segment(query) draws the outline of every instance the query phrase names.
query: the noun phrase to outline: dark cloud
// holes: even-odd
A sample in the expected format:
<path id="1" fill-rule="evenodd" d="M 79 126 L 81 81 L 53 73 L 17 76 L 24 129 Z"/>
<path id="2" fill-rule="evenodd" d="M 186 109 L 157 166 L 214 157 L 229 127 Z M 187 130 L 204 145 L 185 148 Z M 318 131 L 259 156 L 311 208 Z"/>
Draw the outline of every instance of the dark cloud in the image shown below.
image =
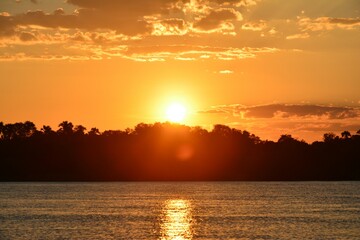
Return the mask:
<path id="1" fill-rule="evenodd" d="M 350 132 L 351 134 L 355 134 L 360 128 L 360 124 L 353 120 L 335 120 L 331 121 L 327 120 L 321 121 L 318 120 L 306 121 L 300 119 L 290 121 L 286 119 L 282 119 L 282 121 L 277 120 L 271 121 L 271 119 L 267 119 L 266 121 L 261 121 L 261 122 L 254 121 L 250 124 L 242 122 L 236 122 L 228 123 L 229 126 L 240 129 L 245 129 L 257 135 L 264 137 L 268 139 L 277 140 L 281 134 L 287 133 L 291 133 L 293 137 L 300 139 L 304 139 L 308 142 L 311 142 L 323 139 L 323 134 L 326 133 L 332 132 L 338 135 L 342 132 L 346 130 Z"/>
<path id="2" fill-rule="evenodd" d="M 241 19 L 241 14 L 235 11 L 234 9 L 230 8 L 231 9 L 225 8 L 227 9 L 220 9 L 211 11 L 208 15 L 202 18 L 198 21 L 194 23 L 194 27 L 203 30 L 207 31 L 219 28 L 221 24 L 228 21 Z"/>
<path id="3" fill-rule="evenodd" d="M 267 26 L 266 22 L 264 21 L 259 21 L 257 22 L 248 22 L 242 25 L 242 29 L 245 30 L 257 31 L 261 31 L 265 29 Z"/>
<path id="4" fill-rule="evenodd" d="M 7 37 L 11 36 L 15 34 L 15 29 L 14 29 L 16 25 L 14 23 L 12 17 L 4 14 L 5 15 L 0 15 L 0 38 L 3 37 Z"/>
<path id="5" fill-rule="evenodd" d="M 329 18 L 329 23 L 338 24 L 351 25 L 355 25 L 360 23 L 360 18 Z"/>
<path id="6" fill-rule="evenodd" d="M 96 0 L 69 0 L 66 2 L 80 7 L 78 16 L 80 28 L 92 30 L 97 28 L 115 30 L 119 33 L 127 35 L 138 35 L 151 33 L 153 27 L 152 24 L 145 20 L 144 17 L 158 15 L 165 15 L 169 13 L 169 9 L 173 8 L 176 3 L 180 2 L 184 3 L 190 0 L 156 0 L 150 1 L 146 0 L 128 1 L 122 1 L 104 0 L 100 1 Z"/>
<path id="7" fill-rule="evenodd" d="M 210 0 L 211 2 L 215 2 L 221 5 L 228 5 L 243 6 L 256 5 L 257 0 Z"/>
<path id="8" fill-rule="evenodd" d="M 360 108 L 344 107 L 323 106 L 317 105 L 299 105 L 277 104 L 268 104 L 270 105 L 249 106 L 237 105 L 223 106 L 219 106 L 215 107 L 209 111 L 204 111 L 210 113 L 228 113 L 236 115 L 241 115 L 247 118 L 272 118 L 277 117 L 284 118 L 301 117 L 299 118 L 314 117 L 324 117 L 328 119 L 342 119 L 355 118 L 360 117 Z"/>
<path id="9" fill-rule="evenodd" d="M 12 36 L 17 26 L 38 26 L 55 29 L 59 28 L 78 29 L 88 31 L 101 31 L 105 30 L 116 31 L 115 33 L 129 36 L 164 35 L 184 35 L 191 31 L 192 24 L 199 31 L 207 32 L 215 29 L 233 30 L 234 26 L 230 22 L 234 20 L 238 20 L 242 18 L 241 14 L 237 11 L 235 6 L 244 6 L 255 1 L 252 0 L 201 0 L 194 2 L 187 0 L 138 0 L 134 1 L 94 0 L 67 0 L 66 3 L 73 5 L 78 8 L 71 14 L 66 14 L 63 8 L 58 8 L 53 13 L 48 13 L 42 10 L 33 10 L 12 16 L 7 16 L 1 15 L 0 24 L 0 36 Z M 174 9 L 181 9 L 182 14 L 174 14 Z M 34 3 L 38 2 L 35 0 L 30 0 Z"/>
<path id="10" fill-rule="evenodd" d="M 166 20 L 162 20 L 161 23 L 166 26 L 171 27 L 175 27 L 181 30 L 183 30 L 185 27 L 185 21 L 181 19 L 164 19 Z"/>
<path id="11" fill-rule="evenodd" d="M 40 10 L 36 10 L 38 11 L 29 11 L 26 13 L 18 15 L 13 17 L 14 21 L 17 25 L 35 25 L 52 28 L 62 27 L 67 28 L 73 28 L 77 26 L 79 27 L 81 22 L 79 21 L 78 16 L 74 15 L 59 15 L 58 12 L 55 14 L 47 14 Z"/>
<path id="12" fill-rule="evenodd" d="M 153 0 L 151 1 L 147 0 L 125 1 L 104 0 L 98 1 L 100 0 L 67 0 L 67 4 L 68 3 L 81 7 L 81 8 L 92 9 L 96 11 L 106 12 L 117 13 L 122 16 L 119 17 L 128 18 L 137 18 L 142 17 L 147 15 L 160 14 L 167 10 L 175 4 L 179 2 L 187 3 L 191 0 Z"/>
<path id="13" fill-rule="evenodd" d="M 304 18 L 299 18 L 299 19 L 298 23 L 302 30 L 305 31 L 307 30 L 312 31 L 320 31 L 337 29 L 341 29 L 350 30 L 355 29 L 360 26 L 360 18 L 339 18 L 321 17 L 313 19 L 306 17 L 302 17 Z"/>
<path id="14" fill-rule="evenodd" d="M 13 17 L 13 23 L 17 25 L 35 25 L 52 28 L 62 27 L 63 28 L 79 28 L 89 30 L 104 29 L 108 29 L 115 30 L 119 33 L 127 35 L 133 35 L 142 34 L 150 31 L 150 27 L 148 23 L 139 20 L 129 21 L 106 14 L 107 13 L 98 12 L 88 9 L 80 9 L 77 14 L 65 15 L 62 13 L 64 12 L 59 9 L 52 14 L 47 14 L 42 11 L 30 11 L 24 14 L 18 15 Z"/>
<path id="15" fill-rule="evenodd" d="M 37 39 L 35 35 L 33 33 L 29 32 L 21 32 L 19 35 L 19 39 L 22 41 L 26 42 L 27 41 L 33 41 Z"/>
<path id="16" fill-rule="evenodd" d="M 250 20 L 261 20 L 288 19 L 296 18 L 300 13 L 304 12 L 305 15 L 311 18 L 316 18 L 326 16 L 334 18 L 339 17 L 359 17 L 360 5 L 358 0 L 318 0 L 314 1 L 296 0 L 267 0 L 262 2 L 255 7 L 249 16 Z"/>
<path id="17" fill-rule="evenodd" d="M 326 116 L 331 119 L 336 119 L 353 118 L 358 116 L 359 112 L 352 108 L 342 107 L 321 106 L 317 105 L 293 105 L 275 104 L 271 104 L 273 105 L 256 106 L 244 109 L 247 117 L 260 117 L 267 118 L 271 117 L 280 116 L 285 118 L 294 117 L 299 117 L 322 116 Z"/>
<path id="18" fill-rule="evenodd" d="M 118 34 L 122 34 L 132 36 L 142 34 L 151 33 L 152 29 L 152 24 L 146 21 L 144 17 L 159 14 L 166 14 L 173 5 L 178 2 L 188 2 L 185 0 L 156 0 L 152 1 L 144 0 L 131 1 L 95 0 L 68 0 L 67 3 L 80 7 L 75 13 L 66 15 L 63 9 L 59 8 L 50 14 L 40 10 L 35 11 L 31 11 L 11 17 L 7 16 L 0 16 L 0 35 L 9 35 L 13 30 L 16 25 L 36 25 L 44 27 L 53 28 L 61 27 L 64 28 L 91 30 L 104 29 L 115 30 Z M 12 24 L 8 23 L 12 20 Z"/>
<path id="19" fill-rule="evenodd" d="M 189 30 L 188 26 L 186 23 L 183 19 L 174 18 L 170 18 L 170 19 L 159 20 L 151 21 L 152 25 L 153 23 L 153 28 L 152 35 L 160 36 L 163 35 L 185 35 Z"/>
<path id="20" fill-rule="evenodd" d="M 53 14 L 56 15 L 61 15 L 65 14 L 64 10 L 62 9 L 64 8 L 59 8 L 55 10 Z"/>
<path id="21" fill-rule="evenodd" d="M 304 123 L 298 122 L 293 124 L 293 126 L 289 126 L 289 129 L 295 129 L 298 131 L 321 132 L 319 133 L 323 134 L 326 132 L 332 132 L 339 133 L 345 130 L 349 131 L 353 133 L 360 129 L 360 124 L 352 123 L 343 123 L 339 122 L 331 123 L 322 123 L 324 122 L 316 123 Z"/>

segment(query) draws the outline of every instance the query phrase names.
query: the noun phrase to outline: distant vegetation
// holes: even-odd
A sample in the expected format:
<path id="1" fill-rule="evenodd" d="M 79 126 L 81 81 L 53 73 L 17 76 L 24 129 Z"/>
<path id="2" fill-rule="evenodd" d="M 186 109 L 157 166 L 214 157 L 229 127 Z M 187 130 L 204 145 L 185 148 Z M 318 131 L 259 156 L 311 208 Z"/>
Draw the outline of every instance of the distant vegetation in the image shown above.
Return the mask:
<path id="1" fill-rule="evenodd" d="M 208 131 L 199 127 L 190 127 L 182 125 L 169 123 L 139 124 L 133 129 L 100 132 L 97 128 L 92 128 L 88 131 L 83 125 L 74 126 L 71 122 L 65 121 L 59 124 L 59 129 L 55 131 L 48 126 L 43 126 L 39 131 L 33 123 L 28 121 L 21 123 L 5 124 L 0 121 L 0 181 L 73 181 L 184 180 L 342 180 L 360 180 L 360 130 L 352 136 L 350 132 L 344 131 L 339 137 L 332 133 L 325 133 L 323 141 L 310 144 L 295 139 L 290 135 L 282 135 L 277 142 L 269 141 L 263 141 L 258 137 L 246 131 L 231 128 L 224 125 L 215 125 L 212 131 Z"/>

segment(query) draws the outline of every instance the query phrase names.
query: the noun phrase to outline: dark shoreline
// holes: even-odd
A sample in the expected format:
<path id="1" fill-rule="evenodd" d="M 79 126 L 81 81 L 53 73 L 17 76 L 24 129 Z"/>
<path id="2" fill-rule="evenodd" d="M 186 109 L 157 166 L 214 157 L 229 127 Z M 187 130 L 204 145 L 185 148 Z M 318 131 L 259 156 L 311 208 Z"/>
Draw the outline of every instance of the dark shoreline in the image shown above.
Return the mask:
<path id="1" fill-rule="evenodd" d="M 139 124 L 133 129 L 122 131 L 106 131 L 102 133 L 94 131 L 86 133 L 83 126 L 73 129 L 72 124 L 67 122 L 60 124 L 60 129 L 56 132 L 44 126 L 42 131 L 38 131 L 31 122 L 2 125 L 0 133 L 0 181 L 100 181 L 104 182 L 109 181 L 360 181 L 360 134 L 352 135 L 347 131 L 340 137 L 329 133 L 324 135 L 324 141 L 310 144 L 296 139 L 288 135 L 282 135 L 277 142 L 262 140 L 249 132 L 231 128 L 223 125 L 215 125 L 211 132 L 198 127 L 190 127 L 171 123 Z"/>

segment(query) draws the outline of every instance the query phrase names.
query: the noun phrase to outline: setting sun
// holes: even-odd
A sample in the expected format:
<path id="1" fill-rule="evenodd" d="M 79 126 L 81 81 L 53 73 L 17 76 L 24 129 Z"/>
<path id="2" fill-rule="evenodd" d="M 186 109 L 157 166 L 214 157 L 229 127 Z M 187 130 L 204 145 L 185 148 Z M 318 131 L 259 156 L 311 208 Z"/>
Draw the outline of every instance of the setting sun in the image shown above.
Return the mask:
<path id="1" fill-rule="evenodd" d="M 166 112 L 166 117 L 169 121 L 174 122 L 179 122 L 183 121 L 186 115 L 186 109 L 183 104 L 177 103 L 173 103 L 167 107 Z"/>

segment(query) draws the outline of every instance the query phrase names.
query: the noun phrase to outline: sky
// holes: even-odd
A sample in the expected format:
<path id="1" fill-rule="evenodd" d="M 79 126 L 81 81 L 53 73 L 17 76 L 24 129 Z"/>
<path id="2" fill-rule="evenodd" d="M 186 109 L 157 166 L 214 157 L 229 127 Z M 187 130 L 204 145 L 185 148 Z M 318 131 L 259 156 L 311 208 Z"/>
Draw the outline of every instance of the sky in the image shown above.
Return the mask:
<path id="1" fill-rule="evenodd" d="M 186 117 L 181 123 L 192 126 L 197 125 L 210 130 L 214 124 L 223 124 L 256 134 L 262 139 L 277 140 L 281 134 L 290 134 L 294 137 L 309 142 L 322 139 L 323 133 L 332 132 L 339 134 L 346 129 L 354 135 L 360 128 L 360 0 L 138 0 L 134 1 L 92 0 L 0 0 L 0 121 L 7 123 L 31 120 L 39 127 L 49 125 L 56 129 L 59 123 L 65 120 L 91 128 L 98 127 L 101 131 L 130 128 L 141 122 L 150 123 L 167 121 L 166 108 L 173 103 L 182 104 L 186 109 Z"/>

